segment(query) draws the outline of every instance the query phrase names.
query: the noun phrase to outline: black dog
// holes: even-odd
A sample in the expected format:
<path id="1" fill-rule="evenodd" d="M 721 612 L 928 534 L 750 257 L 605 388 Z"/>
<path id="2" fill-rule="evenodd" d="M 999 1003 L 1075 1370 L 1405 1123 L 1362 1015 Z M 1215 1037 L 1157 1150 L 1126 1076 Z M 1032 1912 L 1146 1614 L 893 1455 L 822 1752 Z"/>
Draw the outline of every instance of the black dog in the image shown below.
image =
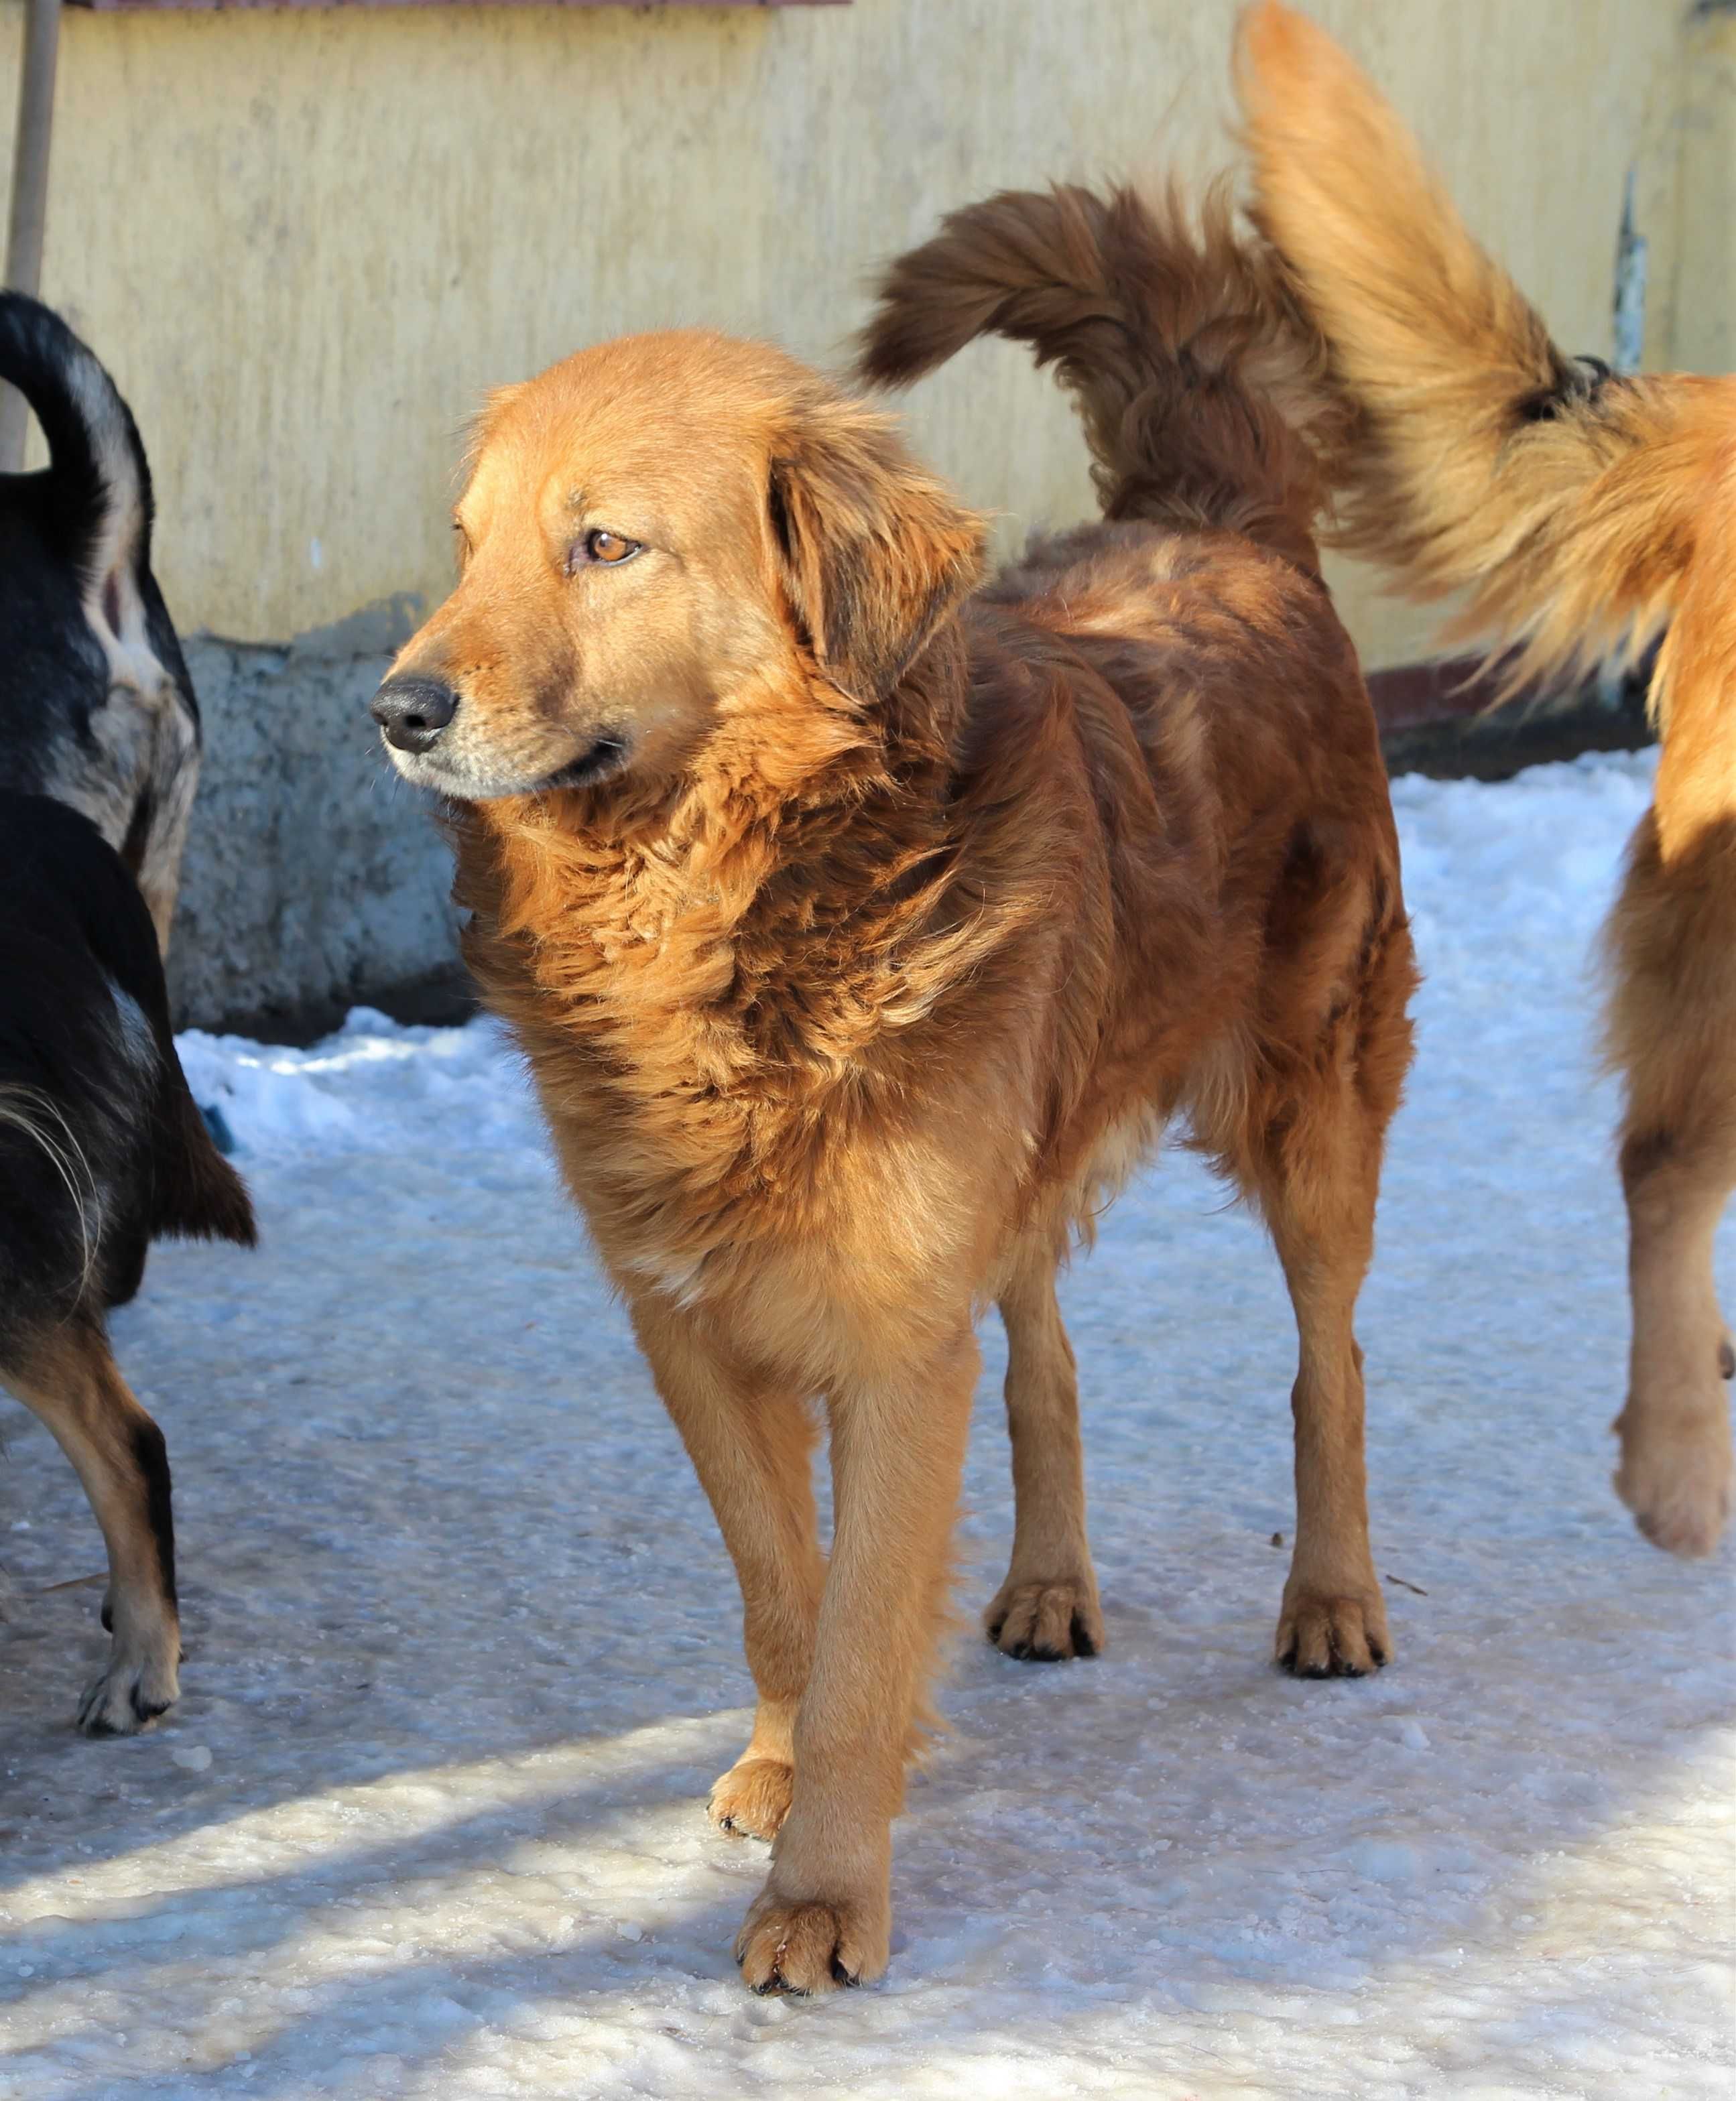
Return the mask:
<path id="1" fill-rule="evenodd" d="M 168 1462 L 162 1434 L 127 1387 L 108 1349 L 104 1316 L 138 1290 L 151 1240 L 167 1235 L 255 1241 L 253 1212 L 244 1185 L 215 1148 L 188 1089 L 174 1046 L 165 980 L 150 915 L 127 869 L 88 820 L 51 799 L 0 790 L 0 1379 L 44 1421 L 78 1473 L 106 1540 L 110 1577 L 103 1620 L 114 1636 L 108 1662 L 80 1704 L 78 1726 L 91 1735 L 131 1732 L 175 1701 L 180 1652 Z"/>
<path id="2" fill-rule="evenodd" d="M 51 467 L 33 475 L 0 475 L 0 787 L 51 796 L 82 812 L 122 856 L 147 901 L 161 950 L 166 953 L 180 863 L 197 776 L 201 732 L 197 703 L 175 634 L 149 567 L 153 499 L 146 457 L 131 413 L 100 361 L 50 309 L 17 293 L 0 293 L 0 374 L 27 397 L 50 445 Z"/>

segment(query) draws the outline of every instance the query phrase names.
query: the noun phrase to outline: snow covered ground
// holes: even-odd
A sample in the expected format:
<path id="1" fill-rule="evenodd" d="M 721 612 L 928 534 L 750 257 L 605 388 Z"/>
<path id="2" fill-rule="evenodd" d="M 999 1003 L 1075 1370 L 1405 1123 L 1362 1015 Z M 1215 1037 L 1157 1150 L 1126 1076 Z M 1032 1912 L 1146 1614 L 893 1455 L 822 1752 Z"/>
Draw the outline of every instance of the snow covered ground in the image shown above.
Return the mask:
<path id="1" fill-rule="evenodd" d="M 1419 1063 L 1395 1139 L 1365 1311 L 1375 1537 L 1400 1653 L 1377 1680 L 1297 1684 L 1267 1663 L 1290 1531 L 1290 1316 L 1270 1251 L 1191 1162 L 1167 1161 L 1127 1193 L 1065 1291 L 1080 1363 L 1109 1652 L 1096 1661 L 1037 1670 L 964 1643 L 942 1702 L 953 1725 L 897 1827 L 893 1966 L 881 1987 L 807 2004 L 747 1997 L 727 1952 L 764 1855 L 709 1829 L 702 1798 L 742 1742 L 749 1701 L 731 1572 L 698 1488 L 551 1176 L 522 1081 L 491 1030 L 399 1030 L 365 1013 L 312 1052 L 188 1037 L 195 1087 L 224 1108 L 263 1212 L 262 1250 L 160 1250 L 140 1301 L 115 1322 L 120 1357 L 168 1434 L 175 1467 L 188 1651 L 179 1710 L 136 1741 L 84 1742 L 68 1725 L 100 1649 L 100 1539 L 70 1472 L 29 1418 L 7 1407 L 0 1555 L 13 1587 L 0 1653 L 0 2086 L 7 2101 L 172 2096 L 953 2097 L 1723 2097 L 1736 2093 L 1732 1555 L 1684 1566 L 1641 1544 L 1609 1489 L 1627 1324 L 1610 1090 L 1591 1070 L 1591 944 L 1650 770 L 1624 756 L 1539 770 L 1505 786 L 1399 781 L 1407 882 L 1426 969 Z M 971 1461 L 964 1602 L 973 1613 L 998 1582 L 1011 1528 L 994 1333 Z"/>

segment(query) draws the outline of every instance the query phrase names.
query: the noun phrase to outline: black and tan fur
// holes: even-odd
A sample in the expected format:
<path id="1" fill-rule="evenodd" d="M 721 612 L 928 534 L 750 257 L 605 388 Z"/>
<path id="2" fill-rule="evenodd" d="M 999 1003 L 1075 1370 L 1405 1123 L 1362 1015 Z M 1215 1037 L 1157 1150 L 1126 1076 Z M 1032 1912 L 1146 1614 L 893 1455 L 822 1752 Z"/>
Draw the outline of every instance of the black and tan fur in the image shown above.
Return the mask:
<path id="1" fill-rule="evenodd" d="M 219 1237 L 251 1245 L 255 1229 L 244 1186 L 215 1149 L 178 1063 L 155 930 L 131 874 L 87 819 L 52 799 L 0 791 L 0 1381 L 49 1427 L 81 1478 L 108 1546 L 109 1584 L 103 1617 L 113 1633 L 110 1656 L 78 1706 L 78 1727 L 92 1735 L 132 1732 L 176 1699 L 179 1643 L 169 1465 L 162 1434 L 129 1390 L 108 1347 L 105 1317 L 138 1291 L 151 1241 L 162 1236 Z"/>
<path id="2" fill-rule="evenodd" d="M 25 395 L 49 443 L 50 464 L 38 472 L 0 475 L 0 788 L 51 796 L 82 812 L 122 856 L 147 900 L 161 953 L 166 953 L 180 864 L 198 777 L 201 723 L 191 679 L 150 564 L 153 498 L 145 452 L 130 410 L 97 358 L 51 309 L 16 292 L 0 292 L 0 376 Z"/>

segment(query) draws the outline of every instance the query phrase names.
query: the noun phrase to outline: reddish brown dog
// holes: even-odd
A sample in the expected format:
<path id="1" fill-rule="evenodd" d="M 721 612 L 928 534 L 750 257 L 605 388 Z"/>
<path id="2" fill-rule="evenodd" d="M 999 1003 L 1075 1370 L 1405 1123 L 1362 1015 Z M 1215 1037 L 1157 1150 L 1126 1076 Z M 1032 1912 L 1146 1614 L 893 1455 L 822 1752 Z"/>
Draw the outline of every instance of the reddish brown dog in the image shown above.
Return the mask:
<path id="1" fill-rule="evenodd" d="M 774 350 L 699 333 L 651 335 L 590 349 L 490 403 L 458 512 L 462 582 L 403 653 L 374 705 L 401 772 L 454 799 L 469 960 L 528 1051 L 565 1174 L 711 1502 L 739 1574 L 759 1711 L 751 1743 L 711 1802 L 723 1828 L 776 1840 L 770 1875 L 736 1946 L 750 1985 L 810 1992 L 873 1976 L 888 1960 L 890 1841 L 936 1644 L 985 1303 L 1005 1316 L 1017 1514 L 1011 1567 L 987 1625 L 1010 1655 L 1091 1654 L 1104 1634 L 1086 1532 L 1074 1364 L 1053 1295 L 1056 1258 L 1173 1117 L 1264 1212 L 1286 1270 L 1298 1319 L 1296 1545 L 1277 1636 L 1281 1660 L 1307 1675 L 1367 1670 L 1390 1651 L 1365 1515 L 1361 1358 L 1351 1322 L 1371 1249 L 1382 1138 L 1407 1064 L 1412 969 L 1386 785 L 1366 692 L 1314 564 L 1314 342 L 1214 210 L 1202 245 L 1168 211 L 1071 192 L 992 200 L 893 272 L 866 358 L 876 376 L 907 378 L 986 328 L 1030 338 L 1078 389 L 1111 520 L 1044 546 L 982 591 L 980 524 L 902 452 L 888 422 Z M 837 1521 L 829 1561 L 817 1541 L 810 1474 L 818 1403 L 830 1431 Z"/>

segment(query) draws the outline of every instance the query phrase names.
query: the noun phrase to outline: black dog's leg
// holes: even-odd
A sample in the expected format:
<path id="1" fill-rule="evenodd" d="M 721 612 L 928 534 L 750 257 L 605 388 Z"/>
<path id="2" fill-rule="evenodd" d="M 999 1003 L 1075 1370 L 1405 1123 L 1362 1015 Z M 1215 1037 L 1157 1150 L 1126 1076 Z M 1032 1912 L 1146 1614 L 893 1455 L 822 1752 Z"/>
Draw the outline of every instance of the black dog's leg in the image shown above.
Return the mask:
<path id="1" fill-rule="evenodd" d="M 133 1733 L 176 1701 L 180 1650 L 169 1469 L 163 1435 L 122 1379 L 100 1327 L 77 1320 L 38 1338 L 22 1363 L 7 1367 L 5 1381 L 48 1426 L 79 1475 L 105 1539 L 110 1565 L 107 1611 L 113 1636 L 108 1665 L 82 1697 L 77 1726 L 91 1736 Z"/>

